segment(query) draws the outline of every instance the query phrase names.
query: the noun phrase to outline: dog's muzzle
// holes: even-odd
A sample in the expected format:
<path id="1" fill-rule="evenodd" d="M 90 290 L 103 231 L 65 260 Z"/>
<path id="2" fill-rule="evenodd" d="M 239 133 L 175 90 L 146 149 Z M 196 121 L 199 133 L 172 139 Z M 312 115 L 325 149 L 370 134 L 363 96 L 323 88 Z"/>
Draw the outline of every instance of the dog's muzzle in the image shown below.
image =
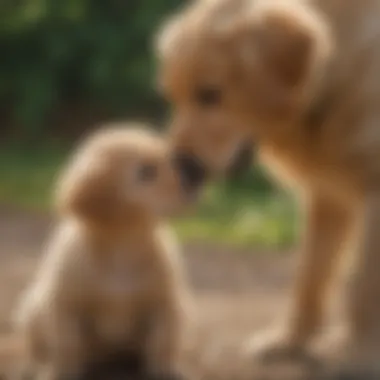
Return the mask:
<path id="1" fill-rule="evenodd" d="M 205 181 L 207 176 L 207 172 L 203 164 L 194 156 L 190 154 L 186 153 L 176 153 L 174 156 L 174 164 L 179 174 L 181 183 L 186 192 L 191 193 L 198 190 L 202 186 Z"/>
<path id="2" fill-rule="evenodd" d="M 202 185 L 209 179 L 214 176 L 212 174 L 201 160 L 194 155 L 186 152 L 177 152 L 174 156 L 174 165 L 179 175 L 183 189 L 188 193 L 196 193 Z M 248 171 L 251 167 L 255 156 L 255 147 L 252 142 L 248 142 L 243 144 L 236 154 L 233 160 L 227 169 L 226 176 L 230 179 L 238 178 Z"/>
<path id="3" fill-rule="evenodd" d="M 251 167 L 253 163 L 255 155 L 255 146 L 253 142 L 245 142 L 235 155 L 234 159 L 231 164 L 227 170 L 227 177 L 232 179 L 239 177 L 248 171 Z"/>

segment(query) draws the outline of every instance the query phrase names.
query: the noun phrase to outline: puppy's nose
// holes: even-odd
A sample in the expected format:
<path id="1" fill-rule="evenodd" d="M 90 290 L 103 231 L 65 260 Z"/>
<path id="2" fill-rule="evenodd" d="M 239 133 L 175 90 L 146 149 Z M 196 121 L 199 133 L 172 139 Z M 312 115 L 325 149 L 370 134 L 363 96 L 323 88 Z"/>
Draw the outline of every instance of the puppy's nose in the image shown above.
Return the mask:
<path id="1" fill-rule="evenodd" d="M 206 178 L 206 171 L 204 167 L 198 159 L 194 156 L 190 154 L 184 153 L 176 153 L 174 156 L 174 163 L 179 173 L 182 184 L 186 191 L 192 191 L 197 189 L 202 185 Z"/>

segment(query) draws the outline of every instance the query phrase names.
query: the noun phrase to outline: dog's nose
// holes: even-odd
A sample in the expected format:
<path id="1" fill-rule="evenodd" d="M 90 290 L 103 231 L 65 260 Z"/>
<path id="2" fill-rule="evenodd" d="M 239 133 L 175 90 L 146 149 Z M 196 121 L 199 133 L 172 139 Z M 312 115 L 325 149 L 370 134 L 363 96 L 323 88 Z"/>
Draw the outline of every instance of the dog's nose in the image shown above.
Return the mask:
<path id="1" fill-rule="evenodd" d="M 179 173 L 182 184 L 186 191 L 192 191 L 197 189 L 202 185 L 206 178 L 206 171 L 204 167 L 200 161 L 194 156 L 190 154 L 184 153 L 176 153 L 174 156 L 174 163 Z"/>

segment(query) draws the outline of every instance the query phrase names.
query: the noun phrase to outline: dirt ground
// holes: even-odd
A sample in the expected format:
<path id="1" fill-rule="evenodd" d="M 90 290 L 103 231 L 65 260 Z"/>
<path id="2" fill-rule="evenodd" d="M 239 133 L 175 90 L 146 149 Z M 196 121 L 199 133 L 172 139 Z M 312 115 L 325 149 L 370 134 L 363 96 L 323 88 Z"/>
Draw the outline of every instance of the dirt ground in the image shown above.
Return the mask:
<path id="1" fill-rule="evenodd" d="M 288 253 L 268 253 L 264 254 L 233 250 L 215 245 L 191 244 L 184 247 L 185 256 L 198 307 L 201 312 L 195 347 L 184 355 L 184 365 L 193 378 L 209 380 L 287 380 L 304 380 L 315 379 L 318 375 L 300 366 L 286 366 L 267 368 L 261 368 L 250 359 L 242 355 L 242 344 L 250 335 L 258 332 L 264 328 L 271 326 L 271 322 L 280 319 L 286 303 L 295 261 L 293 255 Z M 0 334 L 9 333 L 9 316 L 19 293 L 31 277 L 38 261 L 43 242 L 53 224 L 47 216 L 23 212 L 5 207 L 0 207 Z"/>

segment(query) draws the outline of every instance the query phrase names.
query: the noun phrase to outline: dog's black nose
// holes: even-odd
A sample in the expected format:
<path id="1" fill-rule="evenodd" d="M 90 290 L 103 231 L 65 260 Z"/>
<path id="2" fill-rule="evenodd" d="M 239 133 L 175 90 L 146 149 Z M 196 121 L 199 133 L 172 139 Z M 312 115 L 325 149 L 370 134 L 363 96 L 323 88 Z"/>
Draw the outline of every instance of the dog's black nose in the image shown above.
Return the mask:
<path id="1" fill-rule="evenodd" d="M 174 163 L 179 173 L 182 185 L 186 191 L 192 191 L 198 188 L 202 185 L 206 178 L 206 171 L 204 167 L 200 161 L 194 156 L 190 154 L 184 153 L 176 153 L 174 157 Z"/>

